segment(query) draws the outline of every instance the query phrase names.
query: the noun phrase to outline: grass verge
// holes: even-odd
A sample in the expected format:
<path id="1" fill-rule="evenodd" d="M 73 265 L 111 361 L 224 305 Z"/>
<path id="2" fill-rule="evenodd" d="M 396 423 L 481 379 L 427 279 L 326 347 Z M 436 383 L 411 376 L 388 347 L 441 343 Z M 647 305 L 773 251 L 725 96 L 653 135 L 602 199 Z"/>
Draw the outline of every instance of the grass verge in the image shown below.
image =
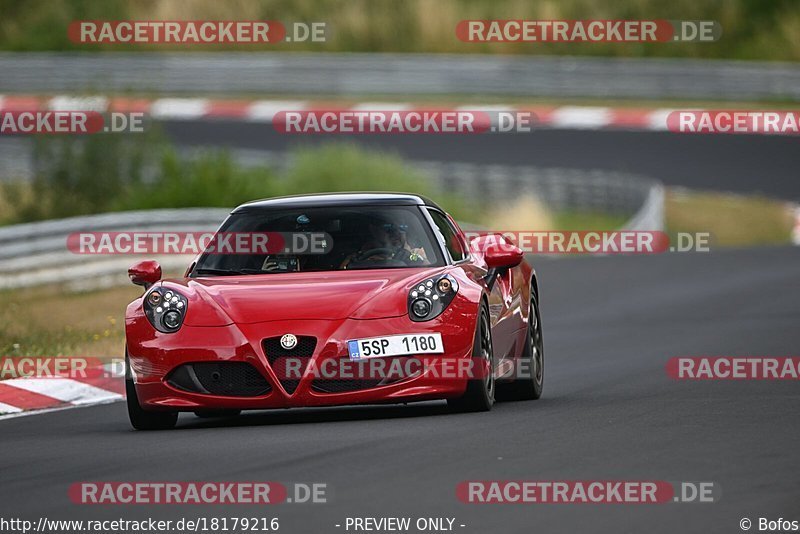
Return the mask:
<path id="1" fill-rule="evenodd" d="M 667 192 L 665 206 L 665 214 L 667 230 L 670 235 L 671 242 L 675 242 L 676 234 L 680 232 L 707 232 L 711 234 L 710 247 L 740 247 L 766 245 L 780 245 L 789 243 L 793 224 L 792 207 L 786 202 L 755 196 L 738 195 L 726 193 L 687 191 L 683 189 L 672 189 Z"/>
<path id="2" fill-rule="evenodd" d="M 140 288 L 130 285 L 121 287 L 81 293 L 71 293 L 58 286 L 51 286 L 3 291 L 0 296 L 4 304 L 0 310 L 0 356 L 74 356 L 104 358 L 120 358 L 124 353 L 124 318 L 125 306 L 141 292 Z"/>

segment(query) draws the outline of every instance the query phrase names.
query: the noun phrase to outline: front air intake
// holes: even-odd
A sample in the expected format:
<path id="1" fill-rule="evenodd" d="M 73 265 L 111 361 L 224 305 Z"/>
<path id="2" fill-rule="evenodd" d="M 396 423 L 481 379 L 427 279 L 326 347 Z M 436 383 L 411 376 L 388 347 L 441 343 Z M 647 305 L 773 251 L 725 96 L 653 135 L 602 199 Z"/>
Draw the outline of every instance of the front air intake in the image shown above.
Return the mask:
<path id="1" fill-rule="evenodd" d="M 195 393 L 235 397 L 255 397 L 265 395 L 271 391 L 270 385 L 257 369 L 247 362 L 196 362 L 182 365 L 173 370 L 167 377 L 167 383 L 177 389 Z"/>
<path id="2" fill-rule="evenodd" d="M 290 395 L 294 393 L 298 386 L 301 378 L 313 355 L 316 345 L 316 338 L 311 336 L 296 336 L 297 342 L 293 348 L 287 350 L 281 343 L 281 335 L 262 340 L 262 347 L 272 369 L 286 393 Z"/>

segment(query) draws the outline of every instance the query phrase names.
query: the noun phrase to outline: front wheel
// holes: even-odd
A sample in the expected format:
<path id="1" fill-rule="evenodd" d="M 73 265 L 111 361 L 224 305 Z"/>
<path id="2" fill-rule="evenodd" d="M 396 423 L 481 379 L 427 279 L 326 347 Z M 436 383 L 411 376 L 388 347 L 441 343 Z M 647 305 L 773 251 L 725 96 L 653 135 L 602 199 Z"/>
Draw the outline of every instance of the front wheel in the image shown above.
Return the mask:
<path id="1" fill-rule="evenodd" d="M 130 365 L 126 354 L 126 363 L 125 382 L 127 409 L 131 425 L 137 430 L 165 430 L 174 428 L 177 422 L 178 417 L 178 413 L 174 411 L 158 412 L 147 411 L 142 408 L 139 402 L 135 387 L 129 368 Z"/>
<path id="2" fill-rule="evenodd" d="M 482 366 L 479 372 L 480 378 L 469 380 L 464 396 L 454 399 L 448 399 L 448 405 L 453 411 L 464 412 L 490 411 L 495 401 L 494 358 L 488 309 L 485 305 L 481 305 L 480 315 L 478 319 L 472 355 L 473 362 L 477 363 Z"/>
<path id="3" fill-rule="evenodd" d="M 541 318 L 536 298 L 532 294 L 530 304 L 529 317 L 525 345 L 518 365 L 517 374 L 521 376 L 512 382 L 498 386 L 498 396 L 503 400 L 515 401 L 524 400 L 535 400 L 540 398 L 543 390 L 544 370 L 544 352 L 542 334 Z"/>

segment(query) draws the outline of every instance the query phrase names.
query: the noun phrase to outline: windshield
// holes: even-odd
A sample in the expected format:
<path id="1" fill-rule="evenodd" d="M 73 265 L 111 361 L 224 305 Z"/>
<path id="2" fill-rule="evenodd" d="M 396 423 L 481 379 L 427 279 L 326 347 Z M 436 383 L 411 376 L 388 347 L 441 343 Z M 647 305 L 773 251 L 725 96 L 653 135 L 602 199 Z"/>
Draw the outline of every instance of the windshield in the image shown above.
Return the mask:
<path id="1" fill-rule="evenodd" d="M 266 234 L 271 243 L 281 242 L 280 251 L 268 248 L 264 251 L 250 250 L 231 253 L 205 251 L 192 272 L 192 276 L 334 271 L 339 270 L 427 267 L 445 265 L 441 251 L 421 210 L 415 206 L 366 206 L 340 207 L 332 208 L 256 209 L 230 215 L 219 231 L 219 235 Z"/>

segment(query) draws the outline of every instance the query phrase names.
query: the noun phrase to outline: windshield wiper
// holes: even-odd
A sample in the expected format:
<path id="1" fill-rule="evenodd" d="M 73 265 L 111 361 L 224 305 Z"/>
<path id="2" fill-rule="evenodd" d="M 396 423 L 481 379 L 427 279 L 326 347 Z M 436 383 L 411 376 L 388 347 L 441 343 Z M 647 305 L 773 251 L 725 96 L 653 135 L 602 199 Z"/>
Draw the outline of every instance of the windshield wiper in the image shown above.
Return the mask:
<path id="1" fill-rule="evenodd" d="M 253 269 L 247 268 L 236 270 L 225 269 L 207 268 L 199 268 L 194 271 L 197 274 L 208 274 L 225 276 L 228 275 L 256 274 L 267 274 L 269 271 L 264 271 L 257 269 Z"/>

